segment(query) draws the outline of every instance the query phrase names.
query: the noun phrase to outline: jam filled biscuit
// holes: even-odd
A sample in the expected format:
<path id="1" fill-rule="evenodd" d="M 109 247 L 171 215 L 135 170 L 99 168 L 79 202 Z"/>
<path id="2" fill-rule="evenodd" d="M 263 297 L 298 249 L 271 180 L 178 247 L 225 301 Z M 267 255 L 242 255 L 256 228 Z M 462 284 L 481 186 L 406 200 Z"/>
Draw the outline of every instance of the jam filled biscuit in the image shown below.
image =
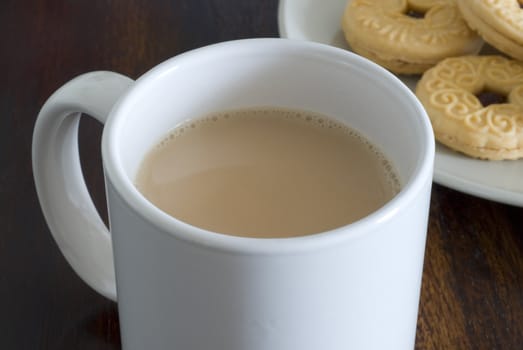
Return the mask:
<path id="1" fill-rule="evenodd" d="M 424 73 L 416 88 L 416 94 L 424 106 L 431 120 L 436 139 L 451 148 L 476 158 L 497 160 L 504 159 L 515 159 L 523 157 L 523 63 L 512 60 L 497 56 L 467 56 L 446 59 Z"/>
<path id="2" fill-rule="evenodd" d="M 396 73 L 412 74 L 421 73 L 443 59 L 447 57 L 478 53 L 483 44 L 482 39 L 470 29 L 462 17 L 455 0 L 351 0 L 346 8 L 342 20 L 342 27 L 346 39 L 353 51 L 370 59 Z"/>
<path id="3" fill-rule="evenodd" d="M 523 0 L 457 0 L 458 4 L 464 18 L 472 29 L 477 31 L 484 40 L 502 52 L 510 56 L 519 60 L 523 60 L 523 8 Z"/>

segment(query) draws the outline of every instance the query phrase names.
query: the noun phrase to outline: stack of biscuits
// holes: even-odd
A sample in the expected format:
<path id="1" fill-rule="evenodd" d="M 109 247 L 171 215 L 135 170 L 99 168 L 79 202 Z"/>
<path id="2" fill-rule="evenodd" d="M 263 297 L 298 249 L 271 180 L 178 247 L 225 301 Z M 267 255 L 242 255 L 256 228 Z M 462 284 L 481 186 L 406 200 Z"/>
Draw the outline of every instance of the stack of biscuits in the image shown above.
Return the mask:
<path id="1" fill-rule="evenodd" d="M 455 150 L 472 157 L 493 160 L 523 158 L 523 62 L 523 0 L 351 0 L 348 4 L 342 18 L 342 28 L 346 39 L 353 51 L 379 64 L 397 74 L 423 74 L 416 88 L 416 93 L 430 117 L 437 141 Z M 499 54 L 478 56 L 484 42 L 499 50 Z"/>

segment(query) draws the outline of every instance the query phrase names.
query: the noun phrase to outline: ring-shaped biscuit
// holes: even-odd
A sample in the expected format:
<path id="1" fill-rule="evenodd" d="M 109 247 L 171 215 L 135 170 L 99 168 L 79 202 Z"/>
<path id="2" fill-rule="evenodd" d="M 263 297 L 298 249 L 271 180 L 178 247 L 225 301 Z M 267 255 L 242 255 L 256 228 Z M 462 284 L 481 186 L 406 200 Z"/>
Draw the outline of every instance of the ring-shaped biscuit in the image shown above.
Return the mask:
<path id="1" fill-rule="evenodd" d="M 491 45 L 506 54 L 516 59 L 523 60 L 523 8 L 523 0 L 456 0 L 464 18 L 471 28 L 477 31 L 482 38 Z"/>
<path id="2" fill-rule="evenodd" d="M 467 56 L 446 59 L 424 73 L 416 88 L 416 94 L 424 106 L 431 120 L 436 139 L 451 148 L 475 158 L 496 160 L 505 159 L 515 159 L 523 157 L 523 63 L 496 55 L 492 56 Z M 486 92 L 496 94 L 502 100 L 491 104 L 483 104 L 479 96 Z"/>
<path id="3" fill-rule="evenodd" d="M 370 59 L 396 73 L 414 74 L 421 73 L 446 57 L 474 54 L 478 53 L 483 44 L 482 40 L 475 32 L 470 29 L 462 17 L 454 0 L 351 0 L 346 8 L 342 20 L 342 28 L 346 39 L 353 51 Z"/>

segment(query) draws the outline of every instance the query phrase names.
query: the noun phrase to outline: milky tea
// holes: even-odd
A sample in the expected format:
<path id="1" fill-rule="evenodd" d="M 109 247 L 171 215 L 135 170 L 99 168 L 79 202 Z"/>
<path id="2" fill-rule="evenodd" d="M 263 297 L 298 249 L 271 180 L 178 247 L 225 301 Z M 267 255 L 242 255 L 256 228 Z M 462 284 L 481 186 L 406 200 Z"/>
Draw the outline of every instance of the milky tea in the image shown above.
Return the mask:
<path id="1" fill-rule="evenodd" d="M 323 115 L 297 110 L 273 108 L 257 108 L 215 113 L 200 119 L 189 121 L 175 128 L 148 153 L 142 162 L 136 180 L 137 189 L 154 205 L 177 219 L 207 230 L 230 235 L 265 238 L 301 236 L 322 232 L 349 224 L 375 211 L 391 199 L 400 189 L 399 180 L 391 164 L 378 149 L 356 131 Z"/>

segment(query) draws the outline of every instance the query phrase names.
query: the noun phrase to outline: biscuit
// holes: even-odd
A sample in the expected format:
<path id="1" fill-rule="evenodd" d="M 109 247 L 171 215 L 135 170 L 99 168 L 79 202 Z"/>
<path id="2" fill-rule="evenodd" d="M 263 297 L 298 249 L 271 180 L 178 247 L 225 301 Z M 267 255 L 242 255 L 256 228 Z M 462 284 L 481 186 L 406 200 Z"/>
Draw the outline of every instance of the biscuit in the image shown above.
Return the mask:
<path id="1" fill-rule="evenodd" d="M 424 106 L 431 120 L 436 139 L 449 147 L 472 157 L 493 160 L 523 158 L 523 63 L 508 59 L 498 55 L 491 56 L 467 56 L 445 59 L 424 73 L 416 88 L 416 95 Z M 486 92 L 491 92 L 502 99 L 492 104 L 482 103 L 479 96 Z"/>
<path id="2" fill-rule="evenodd" d="M 342 27 L 346 40 L 354 52 L 370 59 L 396 73 L 411 74 L 421 73 L 441 60 L 447 57 L 479 53 L 484 41 L 466 25 L 454 0 L 351 0 L 346 8 L 342 20 Z M 411 15 L 418 14 L 421 18 Z"/>
<path id="3" fill-rule="evenodd" d="M 491 45 L 500 51 L 518 60 L 523 60 L 523 17 L 522 0 L 458 0 L 458 6 L 464 18 L 471 28 L 477 31 L 482 38 Z"/>

